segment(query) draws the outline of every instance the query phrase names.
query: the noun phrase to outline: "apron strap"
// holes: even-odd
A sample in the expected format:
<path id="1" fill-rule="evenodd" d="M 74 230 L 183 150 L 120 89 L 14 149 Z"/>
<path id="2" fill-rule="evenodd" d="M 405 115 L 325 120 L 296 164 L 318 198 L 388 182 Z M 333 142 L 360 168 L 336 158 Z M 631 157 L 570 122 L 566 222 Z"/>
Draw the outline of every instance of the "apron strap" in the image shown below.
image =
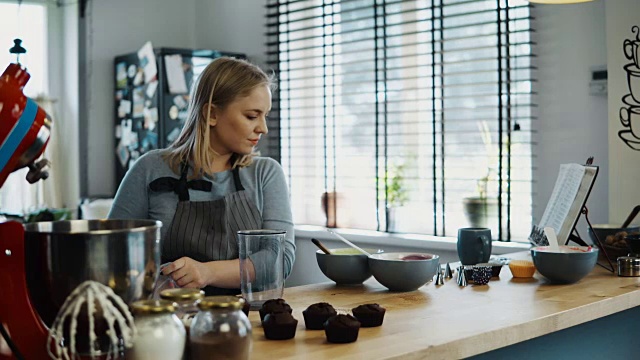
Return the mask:
<path id="1" fill-rule="evenodd" d="M 180 201 L 189 201 L 190 199 L 188 190 L 191 189 L 208 192 L 212 191 L 212 184 L 205 180 L 195 180 L 187 181 L 188 164 L 183 162 L 182 167 L 180 180 L 172 177 L 164 177 L 156 179 L 149 184 L 150 190 L 158 192 L 165 192 L 174 191 L 178 196 Z"/>
<path id="2" fill-rule="evenodd" d="M 237 167 L 232 170 L 235 188 L 236 188 L 236 191 L 244 191 L 245 189 L 242 184 L 239 175 L 239 167 Z"/>

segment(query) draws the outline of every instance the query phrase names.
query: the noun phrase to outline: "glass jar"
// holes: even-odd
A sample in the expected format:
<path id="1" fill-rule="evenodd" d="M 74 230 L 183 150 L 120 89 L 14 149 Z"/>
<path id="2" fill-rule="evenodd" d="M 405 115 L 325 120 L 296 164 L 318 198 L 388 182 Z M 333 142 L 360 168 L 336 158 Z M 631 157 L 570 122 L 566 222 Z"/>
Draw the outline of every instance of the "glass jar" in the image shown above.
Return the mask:
<path id="1" fill-rule="evenodd" d="M 199 310 L 198 308 L 198 304 L 204 297 L 204 291 L 199 289 L 187 288 L 177 288 L 173 289 L 168 289 L 161 291 L 160 295 L 162 299 L 174 302 L 177 306 L 176 314 L 186 327 L 188 334 L 189 332 L 189 328 L 193 318 Z"/>
<path id="2" fill-rule="evenodd" d="M 173 360 L 178 360 L 182 359 L 186 341 L 186 332 L 184 326 L 175 314 L 176 307 L 172 302 L 164 300 L 144 300 L 134 302 L 131 307 L 135 317 L 134 321 L 137 329 L 137 333 L 134 339 L 134 344 L 131 357 L 135 360 L 154 360 L 158 359 Z"/>
<path id="3" fill-rule="evenodd" d="M 244 314 L 248 317 L 249 315 L 250 307 L 250 303 L 240 294 L 235 296 L 240 300 L 242 306 L 241 309 Z"/>
<path id="4" fill-rule="evenodd" d="M 204 298 L 198 305 L 199 311 L 191 325 L 191 334 L 189 342 L 191 360 L 208 360 L 215 354 L 216 359 L 225 359 L 232 360 L 249 358 L 252 344 L 252 334 L 251 325 L 246 315 L 241 311 L 243 304 L 236 296 L 213 296 Z"/>

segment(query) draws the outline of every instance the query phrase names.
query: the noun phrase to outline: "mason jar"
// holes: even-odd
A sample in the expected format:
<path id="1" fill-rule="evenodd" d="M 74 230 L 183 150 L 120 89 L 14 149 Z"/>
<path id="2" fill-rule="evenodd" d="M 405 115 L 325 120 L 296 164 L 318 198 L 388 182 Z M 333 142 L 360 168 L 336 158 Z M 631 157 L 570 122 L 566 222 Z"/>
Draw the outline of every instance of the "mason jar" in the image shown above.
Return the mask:
<path id="1" fill-rule="evenodd" d="M 131 307 L 135 317 L 134 322 L 137 330 L 132 351 L 132 358 L 135 360 L 155 360 L 159 359 L 170 360 L 182 360 L 186 341 L 186 332 L 183 324 L 175 314 L 176 307 L 172 302 L 164 300 L 143 300 L 134 302 Z"/>
<path id="2" fill-rule="evenodd" d="M 176 288 L 174 289 L 165 289 L 160 294 L 161 298 L 175 303 L 177 306 L 176 314 L 186 327 L 188 334 L 189 332 L 189 328 L 193 318 L 199 310 L 198 308 L 198 304 L 204 297 L 204 291 L 199 289 L 189 288 Z"/>
<path id="3" fill-rule="evenodd" d="M 238 360 L 249 359 L 252 343 L 252 332 L 251 325 L 246 315 L 242 311 L 243 302 L 235 296 L 213 296 L 202 299 L 198 305 L 199 310 L 192 323 L 189 344 L 191 360 L 209 360 L 214 353 L 217 359 Z"/>

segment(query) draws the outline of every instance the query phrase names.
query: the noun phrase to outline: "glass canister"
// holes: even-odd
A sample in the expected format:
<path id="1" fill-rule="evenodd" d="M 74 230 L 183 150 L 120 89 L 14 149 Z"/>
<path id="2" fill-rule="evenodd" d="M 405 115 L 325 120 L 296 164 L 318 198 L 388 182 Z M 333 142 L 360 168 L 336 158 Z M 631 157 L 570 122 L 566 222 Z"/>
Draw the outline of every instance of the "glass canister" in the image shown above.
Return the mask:
<path id="1" fill-rule="evenodd" d="M 135 317 L 134 321 L 136 326 L 137 332 L 134 342 L 132 354 L 132 359 L 137 360 L 155 360 L 159 359 L 170 360 L 181 360 L 183 356 L 186 340 L 186 334 L 185 327 L 175 314 L 176 307 L 172 302 L 164 300 L 144 300 L 134 302 L 131 307 Z"/>
<path id="2" fill-rule="evenodd" d="M 240 270 L 241 280 L 241 294 L 250 304 L 251 310 L 258 310 L 266 300 L 282 298 L 284 289 L 284 246 L 286 231 L 282 230 L 264 230 L 242 230 L 237 232 L 239 247 Z"/>
<path id="3" fill-rule="evenodd" d="M 176 314 L 186 327 L 188 334 L 190 325 L 194 316 L 199 312 L 198 304 L 204 297 L 204 291 L 199 289 L 187 288 L 176 288 L 174 289 L 169 289 L 163 290 L 160 294 L 161 298 L 175 303 L 177 306 Z"/>
<path id="4" fill-rule="evenodd" d="M 204 298 L 198 305 L 199 311 L 192 323 L 189 344 L 191 359 L 196 360 L 221 359 L 232 360 L 249 359 L 252 343 L 252 332 L 251 325 L 247 317 L 242 311 L 242 303 L 236 296 L 213 296 Z"/>

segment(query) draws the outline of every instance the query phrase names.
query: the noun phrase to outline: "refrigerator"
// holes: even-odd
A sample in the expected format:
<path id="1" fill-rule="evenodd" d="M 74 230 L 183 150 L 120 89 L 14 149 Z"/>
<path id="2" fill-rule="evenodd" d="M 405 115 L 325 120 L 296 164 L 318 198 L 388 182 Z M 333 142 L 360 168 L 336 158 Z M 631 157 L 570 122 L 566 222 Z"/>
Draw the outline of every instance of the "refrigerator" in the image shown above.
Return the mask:
<path id="1" fill-rule="evenodd" d="M 148 43 L 136 52 L 115 56 L 114 63 L 115 148 L 114 153 L 116 159 L 115 163 L 116 189 L 127 171 L 138 158 L 150 150 L 167 147 L 179 134 L 186 119 L 190 88 L 207 65 L 216 58 L 225 56 L 246 59 L 245 54 L 211 50 L 201 50 L 170 48 L 154 48 Z"/>

